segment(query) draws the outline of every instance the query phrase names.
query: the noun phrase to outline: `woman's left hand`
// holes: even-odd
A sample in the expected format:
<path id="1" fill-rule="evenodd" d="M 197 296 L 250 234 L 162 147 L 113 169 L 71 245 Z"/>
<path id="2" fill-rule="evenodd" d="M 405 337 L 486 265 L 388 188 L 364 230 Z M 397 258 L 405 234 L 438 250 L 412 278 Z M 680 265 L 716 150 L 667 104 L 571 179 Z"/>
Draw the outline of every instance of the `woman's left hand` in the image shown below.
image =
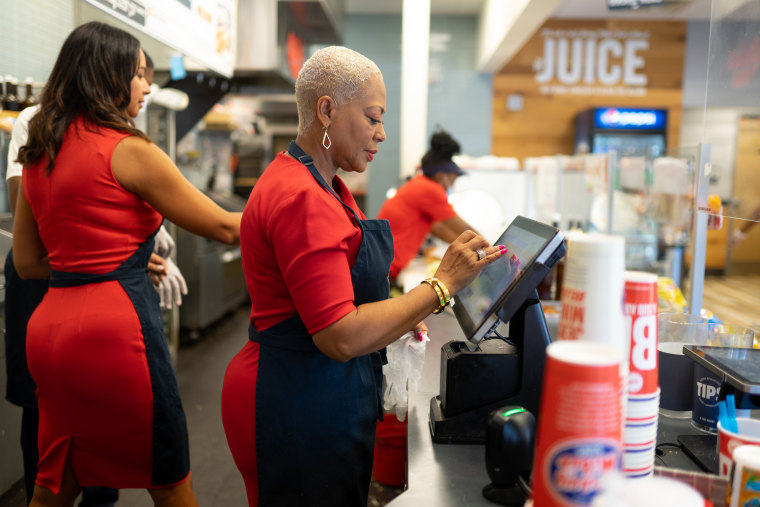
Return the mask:
<path id="1" fill-rule="evenodd" d="M 426 325 L 423 320 L 423 322 L 418 323 L 413 330 L 418 339 L 421 341 L 423 340 L 423 334 L 428 334 L 428 329 Z"/>
<path id="2" fill-rule="evenodd" d="M 154 253 L 152 253 L 148 263 L 148 273 L 155 286 L 158 286 L 159 284 L 167 274 L 167 265 L 165 260 L 160 256 Z"/>

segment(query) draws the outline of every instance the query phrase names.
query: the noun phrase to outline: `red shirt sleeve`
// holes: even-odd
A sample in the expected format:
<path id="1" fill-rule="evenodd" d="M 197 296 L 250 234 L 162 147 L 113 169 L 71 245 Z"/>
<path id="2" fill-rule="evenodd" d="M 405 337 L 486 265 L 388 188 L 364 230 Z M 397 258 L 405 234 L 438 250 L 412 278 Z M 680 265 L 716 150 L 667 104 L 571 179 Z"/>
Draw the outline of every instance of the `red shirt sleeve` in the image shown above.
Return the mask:
<path id="1" fill-rule="evenodd" d="M 252 300 L 252 321 L 256 329 L 262 330 L 297 313 L 312 335 L 330 325 L 355 309 L 353 288 L 350 271 L 361 244 L 361 232 L 349 213 L 335 197 L 319 185 L 302 165 L 288 160 L 283 164 L 273 164 L 272 173 L 266 174 L 258 181 L 244 214 L 241 226 L 241 246 L 246 277 Z M 341 195 L 346 203 L 355 207 L 355 203 L 338 179 L 338 187 L 349 195 Z"/>

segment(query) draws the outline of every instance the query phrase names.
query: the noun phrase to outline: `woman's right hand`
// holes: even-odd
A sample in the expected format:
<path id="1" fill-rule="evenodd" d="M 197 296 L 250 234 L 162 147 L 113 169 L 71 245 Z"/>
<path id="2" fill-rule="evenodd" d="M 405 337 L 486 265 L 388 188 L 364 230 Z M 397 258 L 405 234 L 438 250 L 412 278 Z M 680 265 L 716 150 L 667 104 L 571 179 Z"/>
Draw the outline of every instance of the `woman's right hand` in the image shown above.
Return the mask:
<path id="1" fill-rule="evenodd" d="M 468 285 L 484 267 L 501 258 L 507 251 L 503 245 L 492 246 L 481 236 L 472 231 L 467 230 L 451 243 L 446 251 L 434 276 L 444 283 L 452 296 Z M 485 257 L 480 260 L 477 252 L 481 248 L 485 253 Z"/>

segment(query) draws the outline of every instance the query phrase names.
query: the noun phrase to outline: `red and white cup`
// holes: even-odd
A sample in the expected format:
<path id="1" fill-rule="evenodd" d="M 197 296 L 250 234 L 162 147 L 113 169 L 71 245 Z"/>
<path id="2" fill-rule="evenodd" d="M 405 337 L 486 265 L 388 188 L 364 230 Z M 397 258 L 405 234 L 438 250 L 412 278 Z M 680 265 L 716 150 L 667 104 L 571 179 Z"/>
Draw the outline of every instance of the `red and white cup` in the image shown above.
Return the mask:
<path id="1" fill-rule="evenodd" d="M 533 502 L 543 507 L 560 506 L 587 506 L 599 490 L 602 478 L 609 472 L 620 471 L 622 455 L 622 412 L 620 372 L 621 355 L 619 350 L 607 344 L 582 341 L 556 341 L 547 347 L 536 450 L 533 468 Z"/>
<path id="2" fill-rule="evenodd" d="M 630 349 L 629 358 L 628 394 L 633 395 L 654 393 L 658 389 L 657 338 L 657 275 L 651 273 L 632 271 L 625 271 L 625 287 L 624 310 L 626 329 Z"/>
<path id="3" fill-rule="evenodd" d="M 717 426 L 718 430 L 719 476 L 729 476 L 733 460 L 733 453 L 736 448 L 742 445 L 760 445 L 760 420 L 741 417 L 736 417 L 738 432 L 733 432 L 723 428 L 719 420 Z"/>

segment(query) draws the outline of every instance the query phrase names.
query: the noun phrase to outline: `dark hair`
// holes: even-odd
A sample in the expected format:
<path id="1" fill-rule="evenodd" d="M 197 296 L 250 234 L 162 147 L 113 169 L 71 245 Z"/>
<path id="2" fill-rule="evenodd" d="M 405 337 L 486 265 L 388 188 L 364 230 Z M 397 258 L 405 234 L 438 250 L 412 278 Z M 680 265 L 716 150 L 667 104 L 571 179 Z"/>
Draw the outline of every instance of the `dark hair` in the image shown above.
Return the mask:
<path id="1" fill-rule="evenodd" d="M 439 130 L 433 133 L 430 142 L 430 148 L 423 157 L 421 163 L 422 168 L 438 166 L 451 162 L 453 155 L 460 153 L 460 145 L 447 131 Z"/>
<path id="2" fill-rule="evenodd" d="M 28 142 L 19 151 L 18 162 L 28 167 L 47 157 L 46 170 L 52 171 L 56 157 L 61 147 L 64 135 L 71 122 L 80 116 L 97 126 L 109 128 L 148 140 L 148 136 L 136 129 L 126 110 L 131 98 L 131 82 L 139 64 L 139 41 L 127 32 L 103 23 L 89 22 L 74 29 L 64 42 L 41 96 L 40 109 L 30 121 Z"/>
<path id="3" fill-rule="evenodd" d="M 145 57 L 146 63 L 146 68 L 149 69 L 153 69 L 154 67 L 154 63 L 152 59 L 147 52 L 143 49 L 143 53 Z"/>

